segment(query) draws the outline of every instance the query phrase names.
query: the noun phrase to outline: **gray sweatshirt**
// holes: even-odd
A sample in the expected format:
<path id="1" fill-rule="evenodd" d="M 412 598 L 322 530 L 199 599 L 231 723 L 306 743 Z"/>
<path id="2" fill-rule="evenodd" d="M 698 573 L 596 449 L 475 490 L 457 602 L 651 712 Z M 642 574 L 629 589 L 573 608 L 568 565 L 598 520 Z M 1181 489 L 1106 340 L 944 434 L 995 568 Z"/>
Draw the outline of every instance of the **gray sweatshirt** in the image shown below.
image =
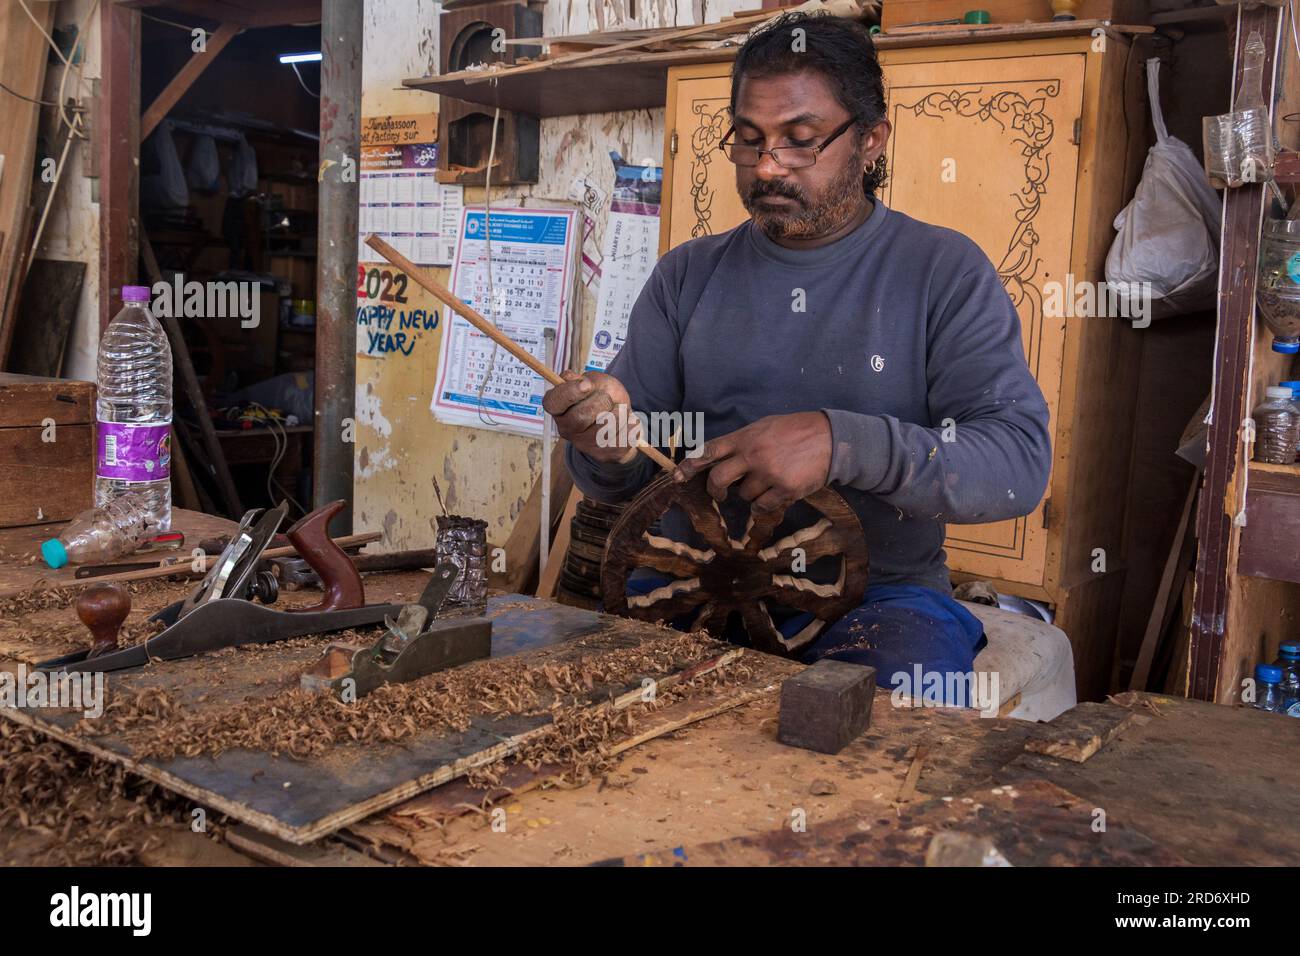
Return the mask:
<path id="1" fill-rule="evenodd" d="M 918 584 L 950 592 L 943 545 L 946 523 L 983 523 L 1024 515 L 1035 509 L 1044 492 L 1051 462 L 1047 406 L 1025 360 L 1018 316 L 992 264 L 975 243 L 957 232 L 920 222 L 876 202 L 868 219 L 851 234 L 826 247 L 796 251 L 771 242 L 750 220 L 721 235 L 698 238 L 670 250 L 657 264 L 632 310 L 626 344 L 607 370 L 625 385 L 637 412 L 701 412 L 706 439 L 721 436 L 766 416 L 821 409 L 830 421 L 832 448 L 829 480 L 858 513 L 867 538 L 873 584 Z M 643 455 L 624 466 L 599 463 L 570 446 L 567 464 L 582 492 L 607 503 L 627 500 L 659 472 Z"/>

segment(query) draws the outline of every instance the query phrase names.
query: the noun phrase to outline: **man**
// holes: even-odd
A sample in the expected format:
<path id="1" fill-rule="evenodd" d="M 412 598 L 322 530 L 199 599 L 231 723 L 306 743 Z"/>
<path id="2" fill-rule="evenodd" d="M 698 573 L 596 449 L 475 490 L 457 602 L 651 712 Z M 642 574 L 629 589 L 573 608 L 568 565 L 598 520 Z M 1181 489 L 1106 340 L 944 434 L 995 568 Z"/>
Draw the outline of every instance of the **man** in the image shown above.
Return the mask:
<path id="1" fill-rule="evenodd" d="M 702 237 L 676 247 L 660 260 L 632 310 L 626 344 L 606 373 L 566 374 L 567 383 L 549 390 L 543 403 L 570 444 L 568 465 L 583 493 L 604 501 L 627 500 L 657 474 L 654 464 L 600 427 L 610 413 L 700 412 L 709 439 L 701 455 L 678 463 L 679 481 L 707 471 L 709 492 L 721 502 L 733 491 L 759 509 L 781 509 L 829 483 L 846 498 L 860 517 L 870 553 L 871 580 L 862 605 L 821 636 L 803 659 L 828 656 L 878 667 L 884 680 L 919 663 L 928 672 L 969 674 L 984 640 L 981 625 L 952 595 L 942 546 L 946 522 L 979 523 L 1025 515 L 1036 507 L 1045 489 L 1051 461 L 1047 406 L 1026 365 L 1017 314 L 990 261 L 970 239 L 888 209 L 873 195 L 883 182 L 888 135 L 882 75 L 868 31 L 858 22 L 821 15 L 790 14 L 752 36 L 738 53 L 732 76 L 732 126 L 721 145 L 736 167 L 736 186 L 752 219 L 722 235 Z"/>

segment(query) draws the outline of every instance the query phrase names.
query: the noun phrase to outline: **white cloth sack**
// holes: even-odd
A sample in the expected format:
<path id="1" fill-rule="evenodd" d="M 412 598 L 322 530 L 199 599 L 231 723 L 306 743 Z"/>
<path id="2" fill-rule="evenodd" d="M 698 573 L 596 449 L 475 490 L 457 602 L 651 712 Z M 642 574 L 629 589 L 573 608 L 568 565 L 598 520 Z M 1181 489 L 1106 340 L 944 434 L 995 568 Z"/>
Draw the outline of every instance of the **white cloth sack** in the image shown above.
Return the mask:
<path id="1" fill-rule="evenodd" d="M 148 208 L 183 208 L 189 205 L 189 196 L 184 169 L 173 139 L 173 125 L 164 119 L 143 144 L 143 167 L 154 171 L 140 175 L 140 204 Z"/>
<path id="2" fill-rule="evenodd" d="M 215 192 L 220 186 L 220 178 L 221 172 L 217 146 L 213 137 L 209 135 L 201 135 L 196 137 L 192 147 L 187 169 L 187 181 L 190 188 L 203 192 Z"/>
<path id="3" fill-rule="evenodd" d="M 257 191 L 258 185 L 258 172 L 256 152 L 241 134 L 227 176 L 229 195 L 234 198 L 241 198 Z"/>
<path id="4" fill-rule="evenodd" d="M 1122 298 L 1130 291 L 1129 283 L 1149 283 L 1154 315 L 1168 315 L 1211 307 L 1216 293 L 1222 208 L 1220 199 L 1209 185 L 1200 162 L 1188 145 L 1168 134 L 1160 108 L 1158 75 L 1160 59 L 1147 59 L 1148 91 L 1157 142 L 1150 150 L 1133 199 L 1113 220 L 1117 235 L 1109 251 L 1105 271 L 1106 280 Z"/>

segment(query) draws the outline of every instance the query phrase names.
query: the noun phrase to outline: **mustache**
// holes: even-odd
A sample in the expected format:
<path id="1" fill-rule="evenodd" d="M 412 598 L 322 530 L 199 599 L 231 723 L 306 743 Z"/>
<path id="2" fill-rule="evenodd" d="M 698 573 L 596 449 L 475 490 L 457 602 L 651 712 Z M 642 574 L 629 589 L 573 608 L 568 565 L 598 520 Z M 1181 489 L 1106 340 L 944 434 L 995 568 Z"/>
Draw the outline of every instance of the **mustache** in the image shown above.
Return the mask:
<path id="1" fill-rule="evenodd" d="M 747 192 L 747 200 L 751 203 L 759 199 L 767 197 L 774 197 L 787 198 L 806 205 L 806 198 L 801 190 L 791 184 L 777 180 L 756 181 Z"/>

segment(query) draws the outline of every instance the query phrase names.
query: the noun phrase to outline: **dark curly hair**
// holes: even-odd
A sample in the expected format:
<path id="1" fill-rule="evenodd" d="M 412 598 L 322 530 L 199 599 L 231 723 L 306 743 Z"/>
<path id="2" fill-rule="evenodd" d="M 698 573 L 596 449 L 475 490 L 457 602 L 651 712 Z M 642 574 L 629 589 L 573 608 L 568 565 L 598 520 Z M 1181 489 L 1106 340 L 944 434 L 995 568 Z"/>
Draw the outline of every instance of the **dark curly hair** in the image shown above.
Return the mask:
<path id="1" fill-rule="evenodd" d="M 886 117 L 883 75 L 868 28 L 861 22 L 824 13 L 795 12 L 782 15 L 754 32 L 739 50 L 733 65 L 731 83 L 731 107 L 734 112 L 740 80 L 744 77 L 763 77 L 806 71 L 817 72 L 825 78 L 839 102 L 855 119 L 858 136 Z M 874 195 L 887 182 L 887 166 L 884 153 L 863 177 L 863 190 L 868 195 Z M 805 31 L 796 50 L 794 29 Z"/>

